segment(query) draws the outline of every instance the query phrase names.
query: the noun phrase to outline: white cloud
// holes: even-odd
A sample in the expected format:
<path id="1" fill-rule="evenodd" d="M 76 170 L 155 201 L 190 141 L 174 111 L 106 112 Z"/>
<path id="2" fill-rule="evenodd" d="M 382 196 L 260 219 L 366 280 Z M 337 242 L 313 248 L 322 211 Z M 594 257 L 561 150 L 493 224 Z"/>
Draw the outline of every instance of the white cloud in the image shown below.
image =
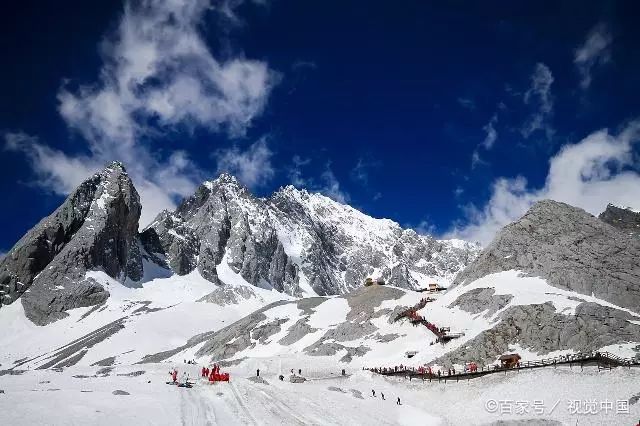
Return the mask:
<path id="1" fill-rule="evenodd" d="M 305 177 L 304 179 L 302 168 L 307 165 L 312 161 L 307 158 L 302 158 L 298 155 L 294 155 L 292 159 L 293 166 L 291 166 L 288 170 L 289 179 L 294 186 L 302 188 L 308 186 L 310 182 Z"/>
<path id="2" fill-rule="evenodd" d="M 348 204 L 351 198 L 349 194 L 342 188 L 331 168 L 331 163 L 329 162 L 320 177 L 322 184 L 320 188 L 318 188 L 323 194 L 332 199 L 343 204 Z"/>
<path id="3" fill-rule="evenodd" d="M 412 225 L 407 225 L 404 227 L 411 228 L 417 232 L 418 234 L 426 236 L 433 236 L 436 232 L 436 227 L 427 220 L 425 219 L 426 220 L 421 220 L 418 224 L 414 226 Z"/>
<path id="4" fill-rule="evenodd" d="M 524 95 L 524 103 L 532 107 L 533 111 L 531 115 L 521 130 L 521 133 L 524 138 L 529 138 L 532 134 L 538 130 L 543 130 L 548 140 L 553 136 L 553 129 L 550 124 L 549 121 L 553 113 L 553 97 L 551 91 L 551 86 L 554 80 L 551 70 L 544 63 L 537 63 L 531 78 L 531 85 Z"/>
<path id="5" fill-rule="evenodd" d="M 352 170 L 350 174 L 351 179 L 359 183 L 364 186 L 368 186 L 369 180 L 369 169 L 376 168 L 382 166 L 380 162 L 371 158 L 367 159 L 363 158 L 358 158 L 357 162 L 355 166 Z"/>
<path id="6" fill-rule="evenodd" d="M 222 13 L 229 22 L 239 23 L 234 11 L 243 1 L 233 0 L 218 2 L 212 7 L 209 0 L 147 0 L 140 2 L 130 1 L 125 4 L 123 15 L 114 31 L 106 36 L 101 46 L 103 64 L 97 82 L 74 89 L 66 82 L 58 93 L 59 112 L 69 127 L 79 133 L 89 143 L 85 155 L 71 155 L 52 149 L 25 135 L 14 134 L 6 136 L 8 147 L 25 152 L 39 179 L 39 183 L 61 194 L 69 193 L 86 177 L 112 160 L 122 160 L 140 192 L 143 205 L 143 226 L 161 209 L 174 207 L 175 198 L 190 194 L 203 177 L 203 173 L 190 161 L 185 152 L 179 151 L 160 156 L 151 144 L 143 142 L 174 130 L 191 130 L 199 127 L 228 133 L 232 137 L 244 135 L 254 118 L 262 112 L 278 76 L 264 62 L 246 59 L 241 53 L 222 61 L 214 57 L 206 44 L 201 31 L 207 11 L 214 9 Z M 255 179 L 247 170 L 245 178 Z"/>
<path id="7" fill-rule="evenodd" d="M 256 188 L 264 185 L 273 177 L 275 172 L 271 162 L 272 153 L 264 138 L 253 144 L 244 151 L 240 150 L 237 146 L 227 149 L 217 151 L 216 155 L 218 166 L 218 172 L 227 172 L 236 176 L 241 182 L 249 187 Z"/>
<path id="8" fill-rule="evenodd" d="M 587 37 L 583 45 L 576 49 L 574 58 L 574 62 L 581 77 L 580 86 L 583 89 L 588 89 L 592 81 L 592 69 L 599 65 L 603 65 L 609 62 L 611 56 L 610 49 L 610 45 L 612 41 L 612 36 L 607 26 L 601 23 L 592 28 Z"/>
<path id="9" fill-rule="evenodd" d="M 471 110 L 475 110 L 476 109 L 476 105 L 473 99 L 461 97 L 459 97 L 458 99 L 457 97 L 457 102 L 464 108 Z"/>
<path id="10" fill-rule="evenodd" d="M 505 225 L 519 218 L 535 202 L 544 199 L 552 199 L 580 207 L 595 215 L 604 210 L 609 202 L 640 210 L 640 177 L 637 160 L 633 153 L 633 144 L 640 139 L 640 120 L 636 120 L 625 126 L 623 130 L 616 135 L 611 135 L 606 129 L 594 132 L 576 144 L 565 145 L 549 162 L 549 170 L 544 187 L 537 189 L 529 187 L 526 179 L 521 176 L 514 178 L 499 178 L 494 183 L 489 201 L 481 208 L 472 205 L 466 207 L 466 224 L 455 226 L 448 234 L 449 237 L 456 237 L 488 244 L 499 230 Z"/>
<path id="11" fill-rule="evenodd" d="M 498 135 L 495 126 L 498 120 L 497 114 L 494 114 L 491 119 L 482 129 L 486 132 L 486 136 L 482 144 L 482 145 L 486 150 L 490 150 L 493 146 L 497 139 Z"/>
<path id="12" fill-rule="evenodd" d="M 365 186 L 368 182 L 368 176 L 367 165 L 363 159 L 359 158 L 357 162 L 355 167 L 352 169 L 351 174 L 352 179 L 359 182 Z"/>
<path id="13" fill-rule="evenodd" d="M 479 165 L 488 164 L 487 162 L 483 160 L 480 156 L 480 149 L 482 148 L 487 151 L 492 149 L 498 137 L 497 131 L 495 127 L 498 121 L 498 115 L 496 112 L 485 126 L 483 126 L 483 130 L 485 133 L 485 137 L 483 141 L 477 145 L 472 154 L 471 164 L 471 168 L 474 169 Z M 502 103 L 501 102 L 498 106 L 499 109 Z"/>
<path id="14" fill-rule="evenodd" d="M 306 189 L 310 191 L 319 192 L 335 201 L 345 204 L 350 203 L 351 199 L 350 194 L 344 190 L 334 173 L 332 169 L 330 160 L 325 164 L 324 169 L 318 178 L 309 177 L 304 175 L 303 171 L 303 167 L 311 163 L 311 160 L 306 158 L 304 159 L 297 155 L 292 158 L 293 166 L 289 168 L 289 177 L 292 184 L 297 187 Z M 378 192 L 374 197 L 375 200 L 379 199 L 381 196 Z"/>
<path id="15" fill-rule="evenodd" d="M 154 164 L 145 174 L 141 169 L 142 165 L 150 165 L 150 159 L 141 157 L 141 163 L 133 163 L 127 170 L 134 180 L 135 185 L 140 195 L 143 208 L 140 220 L 141 227 L 149 224 L 161 210 L 175 208 L 174 197 L 192 194 L 196 187 L 196 183 L 203 179 L 200 172 L 186 157 L 182 151 L 175 151 L 166 162 Z M 37 176 L 37 184 L 51 190 L 58 195 L 66 195 L 70 193 L 85 179 L 106 166 L 106 162 L 100 162 L 100 156 L 81 156 L 71 157 L 60 151 L 51 148 L 41 143 L 37 138 L 21 133 L 7 133 L 5 137 L 5 149 L 23 152 L 26 156 Z M 140 155 L 149 154 L 142 150 Z"/>
<path id="16" fill-rule="evenodd" d="M 66 195 L 75 189 L 81 182 L 105 165 L 88 156 L 70 157 L 58 150 L 53 149 L 41 143 L 37 138 L 20 132 L 5 134 L 5 149 L 23 152 L 26 156 L 32 168 L 37 174 L 39 184 L 50 189 L 57 194 Z"/>

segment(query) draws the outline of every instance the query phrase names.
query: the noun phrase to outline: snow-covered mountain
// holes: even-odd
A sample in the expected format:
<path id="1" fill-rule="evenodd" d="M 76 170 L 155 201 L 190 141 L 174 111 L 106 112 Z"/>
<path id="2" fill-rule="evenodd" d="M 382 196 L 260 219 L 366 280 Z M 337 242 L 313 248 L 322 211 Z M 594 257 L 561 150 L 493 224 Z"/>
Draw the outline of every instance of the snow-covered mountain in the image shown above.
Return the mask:
<path id="1" fill-rule="evenodd" d="M 412 362 L 458 367 L 472 361 L 485 365 L 493 363 L 503 353 L 516 350 L 531 359 L 578 352 L 611 351 L 626 357 L 640 357 L 640 244 L 637 239 L 580 209 L 562 203 L 546 200 L 536 204 L 519 220 L 505 227 L 488 247 L 461 273 L 448 291 L 423 306 L 418 305 L 424 294 L 386 286 L 361 287 L 340 297 L 326 298 L 314 297 L 291 301 L 278 301 L 221 330 L 196 336 L 175 350 L 149 356 L 147 360 L 161 361 L 184 353 L 216 361 L 241 362 L 255 358 L 296 354 L 306 357 L 326 356 L 334 361 L 360 366 L 406 362 L 406 351 L 415 353 Z M 424 326 L 414 327 L 404 320 L 396 321 L 398 314 L 416 305 L 418 314 L 439 328 L 446 327 L 458 337 L 440 345 L 437 336 Z"/>
<path id="2" fill-rule="evenodd" d="M 87 272 L 101 271 L 129 287 L 138 287 L 152 279 L 176 274 L 182 276 L 195 272 L 216 285 L 246 284 L 294 296 L 342 294 L 361 285 L 367 276 L 381 277 L 401 288 L 417 289 L 432 282 L 447 283 L 479 253 L 479 247 L 459 240 L 442 241 L 402 228 L 394 221 L 372 218 L 349 206 L 338 203 L 326 197 L 289 186 L 266 198 L 256 198 L 233 177 L 226 174 L 203 184 L 173 212 L 163 211 L 150 226 L 138 235 L 138 221 L 141 209 L 138 195 L 122 164 L 115 162 L 81 184 L 57 210 L 34 227 L 0 261 L 0 288 L 3 304 L 9 304 L 20 298 L 28 318 L 39 326 L 64 318 L 69 309 L 98 305 L 106 301 L 110 293 Z"/>
<path id="3" fill-rule="evenodd" d="M 26 234 L 0 262 L 0 277 L 5 305 L 0 310 L 0 372 L 7 395 L 0 395 L 0 405 L 15 423 L 67 423 L 103 412 L 96 424 L 109 424 L 142 412 L 153 424 L 196 423 L 235 424 L 312 423 L 359 424 L 364 420 L 397 425 L 406 413 L 399 405 L 397 415 L 377 399 L 361 397 L 375 387 L 400 396 L 411 405 L 412 416 L 424 420 L 432 412 L 457 424 L 482 417 L 485 398 L 504 398 L 505 394 L 538 399 L 552 395 L 589 397 L 591 389 L 605 389 L 609 398 L 632 398 L 639 372 L 625 369 L 604 377 L 597 371 L 576 376 L 569 370 L 487 376 L 446 391 L 451 384 L 406 383 L 378 377 L 360 368 L 403 364 L 448 369 L 473 361 L 483 366 L 493 364 L 504 352 L 519 352 L 524 361 L 597 350 L 640 359 L 640 242 L 634 232 L 636 213 L 609 209 L 599 219 L 575 207 L 551 201 L 538 202 L 521 219 L 505 227 L 479 255 L 477 247 L 460 241 L 439 241 L 402 228 L 392 221 L 372 218 L 322 196 L 287 186 L 268 198 L 257 198 L 228 174 L 205 183 L 173 212 L 164 212 L 139 234 L 140 201 L 122 165 L 114 163 L 82 184 L 54 213 Z M 234 380 L 223 389 L 200 381 L 190 394 L 163 385 L 169 365 L 197 372 L 186 360 L 195 359 L 199 366 L 219 361 Z M 92 410 L 64 409 L 44 420 L 37 415 L 42 408 L 68 405 L 80 401 Z M 299 367 L 310 380 L 304 386 L 277 380 L 279 376 Z M 435 281 L 449 286 L 448 291 L 435 294 L 413 291 Z M 433 327 L 412 323 L 402 314 L 411 308 Z M 388 285 L 362 286 L 365 276 L 384 276 Z M 324 417 L 325 404 L 343 408 L 349 414 Z M 445 398 L 457 413 L 433 408 L 435 398 Z M 478 405 L 471 415 L 458 400 L 468 398 Z M 135 402 L 121 402 L 122 391 L 136 392 Z M 445 343 L 433 329 L 449 328 Z M 567 420 L 560 411 L 549 418 Z M 246 406 L 256 404 L 256 417 Z M 33 393 L 37 389 L 63 392 Z"/>
<path id="4" fill-rule="evenodd" d="M 175 273 L 186 274 L 197 268 L 202 275 L 213 282 L 221 280 L 217 268 L 228 267 L 254 286 L 279 290 L 293 296 L 342 294 L 361 285 L 366 277 L 383 278 L 401 288 L 417 289 L 431 282 L 449 283 L 477 254 L 480 247 L 457 240 L 437 240 L 431 237 L 419 235 L 411 229 L 403 229 L 395 222 L 385 219 L 374 219 L 347 205 L 341 204 L 325 196 L 288 186 L 281 189 L 268 198 L 256 198 L 232 176 L 223 173 L 218 179 L 203 184 L 173 212 L 163 212 L 141 235 L 147 251 L 164 259 Z"/>

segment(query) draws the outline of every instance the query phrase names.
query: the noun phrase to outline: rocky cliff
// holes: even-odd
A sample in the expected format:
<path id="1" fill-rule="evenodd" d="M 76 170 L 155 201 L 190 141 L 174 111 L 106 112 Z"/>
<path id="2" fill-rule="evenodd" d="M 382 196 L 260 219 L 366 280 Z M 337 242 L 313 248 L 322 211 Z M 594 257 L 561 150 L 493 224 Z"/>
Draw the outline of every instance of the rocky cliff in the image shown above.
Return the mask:
<path id="1" fill-rule="evenodd" d="M 211 281 L 218 282 L 221 262 L 252 285 L 269 288 L 295 296 L 306 294 L 330 295 L 341 294 L 360 286 L 368 275 L 380 276 L 397 287 L 416 289 L 433 281 L 447 282 L 474 258 L 480 248 L 461 241 L 439 241 L 402 228 L 394 221 L 372 218 L 348 206 L 336 202 L 324 196 L 287 186 L 267 198 L 256 198 L 233 177 L 223 173 L 218 179 L 203 184 L 173 212 L 162 212 L 142 234 L 142 240 L 148 252 L 157 254 L 159 258 L 166 258 L 170 267 L 175 273 L 183 275 L 197 268 L 202 275 Z"/>
<path id="2" fill-rule="evenodd" d="M 139 281 L 143 273 L 142 256 L 140 252 L 137 233 L 141 207 L 138 194 L 122 164 L 115 162 L 83 182 L 65 201 L 62 205 L 23 236 L 0 262 L 0 281 L 4 304 L 13 303 L 20 295 L 27 316 L 35 323 L 42 325 L 65 316 L 65 311 L 74 308 L 102 303 L 109 295 L 102 286 L 84 277 L 87 270 L 102 269 L 109 275 L 122 281 Z"/>
<path id="3" fill-rule="evenodd" d="M 622 208 L 609 204 L 604 212 L 599 215 L 599 219 L 617 228 L 628 235 L 633 237 L 640 238 L 640 213 L 627 208 Z"/>
<path id="4" fill-rule="evenodd" d="M 578 208 L 559 202 L 547 200 L 537 203 L 519 220 L 504 227 L 488 247 L 461 273 L 456 277 L 454 285 L 466 284 L 492 273 L 511 270 L 518 270 L 531 275 L 544 278 L 553 286 L 586 295 L 592 295 L 617 305 L 640 312 L 640 241 L 636 238 Z"/>
<path id="5" fill-rule="evenodd" d="M 45 324 L 63 317 L 68 309 L 103 303 L 110 294 L 91 278 L 85 278 L 86 271 L 101 270 L 127 286 L 138 286 L 153 275 L 143 273 L 146 264 L 156 273 L 163 268 L 169 274 L 185 275 L 196 270 L 206 279 L 216 284 L 249 284 L 295 296 L 308 295 L 337 295 L 360 286 L 368 275 L 379 276 L 400 287 L 417 288 L 433 281 L 448 283 L 479 251 L 479 247 L 460 241 L 439 241 L 402 228 L 393 221 L 373 218 L 321 195 L 287 186 L 266 199 L 255 197 L 231 175 L 223 174 L 216 180 L 205 182 L 173 212 L 164 211 L 139 235 L 138 228 L 141 207 L 138 194 L 122 164 L 115 162 L 81 184 L 58 209 L 28 232 L 0 262 L 0 295 L 5 305 L 21 298 L 27 317 L 37 324 Z"/>

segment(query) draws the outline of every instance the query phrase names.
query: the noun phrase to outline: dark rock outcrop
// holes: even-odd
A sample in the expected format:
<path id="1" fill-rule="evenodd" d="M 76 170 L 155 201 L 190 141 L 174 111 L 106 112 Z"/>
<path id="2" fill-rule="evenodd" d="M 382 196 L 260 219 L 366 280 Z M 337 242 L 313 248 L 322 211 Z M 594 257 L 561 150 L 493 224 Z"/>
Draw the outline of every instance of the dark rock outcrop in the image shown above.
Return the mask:
<path id="1" fill-rule="evenodd" d="M 417 289 L 418 285 L 413 273 L 451 278 L 474 258 L 479 250 L 475 245 L 436 240 L 402 228 L 392 221 L 371 218 L 348 206 L 342 205 L 319 194 L 312 194 L 289 186 L 264 199 L 255 197 L 232 176 L 223 174 L 217 179 L 203 184 L 173 212 L 164 212 L 141 234 L 146 251 L 166 258 L 173 271 L 179 274 L 186 274 L 196 269 L 206 278 L 217 283 L 217 266 L 222 262 L 252 285 L 275 290 L 297 296 L 302 294 L 302 286 L 309 286 L 320 295 L 342 294 L 361 285 L 365 278 L 376 271 L 395 286 Z"/>
<path id="2" fill-rule="evenodd" d="M 143 265 L 137 231 L 141 208 L 139 196 L 121 163 L 114 162 L 81 184 L 58 209 L 39 223 L 17 242 L 7 255 L 0 262 L 0 282 L 4 304 L 13 303 L 20 295 L 27 317 L 37 324 L 42 325 L 65 316 L 68 309 L 99 304 L 108 298 L 109 294 L 101 285 L 90 279 L 85 279 L 85 271 L 98 268 L 112 277 L 128 283 L 139 281 L 143 274 Z"/>
<path id="3" fill-rule="evenodd" d="M 438 359 L 434 362 L 448 367 L 453 364 L 463 364 L 470 361 L 480 362 L 486 364 L 494 362 L 499 356 L 509 351 L 509 346 L 515 344 L 542 355 L 559 350 L 573 350 L 577 352 L 590 352 L 609 345 L 640 341 L 640 328 L 636 317 L 624 311 L 592 303 L 582 303 L 577 306 L 575 314 L 569 315 L 558 313 L 551 302 L 543 304 L 526 305 L 510 307 L 500 315 L 501 320 L 495 327 L 483 332 L 461 347 Z"/>
<path id="4" fill-rule="evenodd" d="M 599 219 L 617 228 L 626 234 L 640 239 L 640 213 L 627 208 L 622 208 L 609 204 L 604 212 L 599 215 Z"/>
<path id="5" fill-rule="evenodd" d="M 510 270 L 519 270 L 529 275 L 545 278 L 550 285 L 582 294 L 595 296 L 614 304 L 640 312 L 640 241 L 580 209 L 560 202 L 546 200 L 537 203 L 519 220 L 504 227 L 488 247 L 462 272 L 455 278 L 454 285 L 468 283 L 492 273 Z"/>

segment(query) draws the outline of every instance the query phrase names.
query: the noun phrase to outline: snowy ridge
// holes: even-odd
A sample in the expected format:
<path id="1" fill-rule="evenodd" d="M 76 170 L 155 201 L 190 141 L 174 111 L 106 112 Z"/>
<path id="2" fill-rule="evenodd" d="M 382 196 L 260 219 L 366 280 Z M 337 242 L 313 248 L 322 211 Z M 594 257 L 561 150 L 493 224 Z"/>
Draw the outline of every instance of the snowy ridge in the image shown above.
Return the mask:
<path id="1" fill-rule="evenodd" d="M 480 252 L 478 246 L 460 241 L 436 240 L 432 237 L 418 235 L 414 230 L 404 230 L 394 221 L 370 217 L 350 206 L 338 203 L 322 195 L 286 186 L 267 198 L 256 198 L 232 176 L 223 174 L 215 180 L 206 182 L 174 212 L 164 212 L 142 233 L 143 241 L 157 239 L 155 246 L 145 247 L 148 252 L 164 254 L 174 272 L 183 275 L 198 267 L 204 277 L 215 282 L 221 278 L 213 273 L 224 257 L 230 268 L 253 286 L 272 288 L 294 296 L 332 295 L 343 294 L 361 285 L 365 278 L 372 276 L 383 278 L 402 288 L 417 289 L 434 282 L 448 284 Z"/>
<path id="2" fill-rule="evenodd" d="M 326 358 L 330 362 L 355 368 L 405 364 L 462 367 L 464 363 L 473 361 L 485 365 L 495 363 L 501 354 L 508 350 L 519 351 L 525 360 L 535 360 L 589 350 L 605 350 L 622 356 L 637 355 L 640 343 L 640 314 L 592 296 L 577 296 L 574 292 L 561 290 L 549 285 L 543 278 L 525 276 L 517 271 L 508 271 L 487 276 L 469 285 L 456 287 L 450 291 L 428 296 L 436 299 L 417 312 L 422 316 L 439 327 L 451 327 L 450 333 L 458 333 L 463 335 L 444 344 L 437 343 L 437 337 L 422 326 L 412 326 L 407 320 L 393 321 L 399 312 L 417 303 L 426 294 L 385 286 L 362 288 L 342 296 L 305 299 L 276 304 L 227 327 L 220 335 L 211 334 L 203 346 L 199 341 L 196 349 L 187 346 L 172 355 L 169 360 L 178 361 L 188 354 L 196 357 L 202 362 L 217 362 L 222 360 L 255 363 L 257 359 L 279 357 L 303 359 L 309 364 L 317 363 L 319 358 Z M 584 347 L 571 347 L 572 341 L 561 340 L 549 344 L 541 331 L 540 341 L 506 341 L 506 346 L 498 348 L 493 352 L 478 342 L 486 334 L 501 328 L 514 310 L 548 305 L 555 315 L 565 316 L 567 323 L 575 323 L 585 307 L 594 305 L 609 312 L 611 318 L 620 315 L 629 333 L 612 334 L 612 340 L 605 343 L 594 339 Z M 415 355 L 408 361 L 406 351 L 416 351 Z M 489 298 L 478 294 L 479 291 L 492 293 Z M 478 343 L 477 351 L 466 350 Z M 467 355 L 461 358 L 456 355 L 461 351 Z M 618 324 L 612 324 L 612 328 L 619 332 Z M 584 330 L 588 332 L 590 325 L 586 323 Z M 521 327 L 530 326 L 522 322 Z"/>

